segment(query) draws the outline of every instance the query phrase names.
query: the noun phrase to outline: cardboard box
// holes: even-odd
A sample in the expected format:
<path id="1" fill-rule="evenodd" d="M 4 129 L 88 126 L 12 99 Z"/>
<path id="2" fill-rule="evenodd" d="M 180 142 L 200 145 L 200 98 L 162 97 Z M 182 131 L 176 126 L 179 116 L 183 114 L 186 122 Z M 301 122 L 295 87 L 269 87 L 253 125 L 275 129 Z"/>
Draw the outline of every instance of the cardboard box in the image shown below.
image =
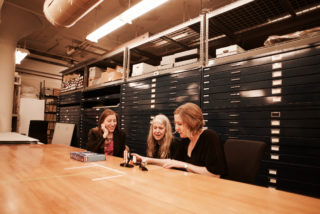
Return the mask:
<path id="1" fill-rule="evenodd" d="M 151 72 L 156 70 L 156 67 L 152 65 L 145 63 L 141 63 L 133 65 L 132 76 L 136 76 Z"/>
<path id="2" fill-rule="evenodd" d="M 114 81 L 122 79 L 122 75 L 123 77 L 122 73 L 115 71 L 117 70 L 111 69 L 113 70 L 112 72 L 110 68 L 109 71 L 103 72 L 101 76 L 101 81 L 99 82 L 103 83 L 107 82 Z"/>
<path id="3" fill-rule="evenodd" d="M 100 78 L 102 73 L 105 71 L 101 68 L 97 67 L 91 67 L 90 66 L 89 71 L 88 86 L 96 85 L 96 83 L 94 83 L 94 81 Z"/>
<path id="4" fill-rule="evenodd" d="M 237 45 L 232 45 L 230 46 L 225 47 L 217 49 L 216 50 L 216 56 L 217 58 L 231 55 L 240 53 L 246 51 L 239 46 Z"/>
<path id="5" fill-rule="evenodd" d="M 123 75 L 124 70 L 122 66 L 116 66 L 115 70 L 118 72 L 122 73 Z"/>
<path id="6" fill-rule="evenodd" d="M 90 67 L 89 70 L 89 79 L 90 77 L 95 79 L 97 78 L 100 78 L 102 73 L 104 72 L 104 69 L 97 67 Z"/>

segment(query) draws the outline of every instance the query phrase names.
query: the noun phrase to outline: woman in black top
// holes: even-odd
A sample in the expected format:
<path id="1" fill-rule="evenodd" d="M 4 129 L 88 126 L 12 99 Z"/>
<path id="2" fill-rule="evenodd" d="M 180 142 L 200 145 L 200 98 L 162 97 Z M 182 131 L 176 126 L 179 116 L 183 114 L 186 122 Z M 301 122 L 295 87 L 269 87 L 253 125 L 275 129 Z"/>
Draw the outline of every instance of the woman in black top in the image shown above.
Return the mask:
<path id="1" fill-rule="evenodd" d="M 158 159 L 142 158 L 142 161 L 146 163 L 158 164 L 166 168 L 180 168 L 190 172 L 206 175 L 218 177 L 227 173 L 227 170 L 223 147 L 216 132 L 212 130 L 203 130 L 204 122 L 202 112 L 200 108 L 195 104 L 191 103 L 187 103 L 180 106 L 174 111 L 175 128 L 182 139 L 182 141 L 174 157 L 175 160 L 169 159 L 162 160 Z"/>
<path id="2" fill-rule="evenodd" d="M 106 109 L 100 116 L 98 122 L 98 126 L 94 128 L 90 129 L 88 135 L 87 150 L 94 152 L 103 154 L 116 156 L 123 157 L 123 152 L 125 149 L 125 145 L 126 137 L 124 132 L 119 128 L 118 122 L 118 115 L 114 111 L 110 109 Z"/>
<path id="3" fill-rule="evenodd" d="M 173 142 L 172 128 L 169 120 L 166 116 L 162 114 L 157 114 L 153 119 L 150 126 L 149 133 L 147 141 L 147 157 L 158 158 L 164 159 L 165 158 L 171 158 L 172 156 L 175 152 L 175 145 L 174 147 L 175 142 Z"/>

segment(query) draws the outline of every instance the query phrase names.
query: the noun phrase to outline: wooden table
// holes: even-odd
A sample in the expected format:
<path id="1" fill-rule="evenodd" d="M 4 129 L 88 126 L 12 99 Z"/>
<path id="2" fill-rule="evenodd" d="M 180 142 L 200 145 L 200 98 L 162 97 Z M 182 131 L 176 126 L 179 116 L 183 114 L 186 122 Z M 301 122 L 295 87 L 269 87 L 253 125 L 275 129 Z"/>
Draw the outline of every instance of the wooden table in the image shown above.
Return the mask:
<path id="1" fill-rule="evenodd" d="M 125 168 L 119 166 L 123 159 L 108 156 L 106 161 L 85 163 L 70 159 L 69 155 L 70 151 L 79 151 L 79 149 L 62 145 L 42 145 L 33 144 L 29 145 L 0 145 L 0 214 L 29 213 L 55 213 L 59 214 L 86 213 L 174 213 L 260 213 L 289 213 L 320 213 L 320 200 L 318 199 L 252 185 L 188 173 L 182 171 L 166 169 L 156 166 L 147 165 L 149 172 L 141 171 L 139 167 Z"/>

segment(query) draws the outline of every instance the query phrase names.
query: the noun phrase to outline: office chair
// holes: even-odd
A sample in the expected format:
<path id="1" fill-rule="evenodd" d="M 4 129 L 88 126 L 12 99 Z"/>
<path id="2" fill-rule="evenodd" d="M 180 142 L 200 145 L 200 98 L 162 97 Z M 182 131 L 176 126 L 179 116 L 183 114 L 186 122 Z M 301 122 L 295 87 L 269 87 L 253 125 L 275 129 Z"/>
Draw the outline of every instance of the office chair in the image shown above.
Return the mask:
<path id="1" fill-rule="evenodd" d="M 28 135 L 30 137 L 38 139 L 41 143 L 47 144 L 47 137 L 48 121 L 36 120 L 30 120 Z"/>
<path id="2" fill-rule="evenodd" d="M 228 170 L 228 175 L 224 177 L 227 179 L 248 183 L 254 183 L 256 177 L 260 166 L 261 160 L 263 159 L 266 147 L 266 143 L 261 141 L 246 140 L 234 139 L 227 139 L 224 145 L 224 149 L 225 153 Z"/>

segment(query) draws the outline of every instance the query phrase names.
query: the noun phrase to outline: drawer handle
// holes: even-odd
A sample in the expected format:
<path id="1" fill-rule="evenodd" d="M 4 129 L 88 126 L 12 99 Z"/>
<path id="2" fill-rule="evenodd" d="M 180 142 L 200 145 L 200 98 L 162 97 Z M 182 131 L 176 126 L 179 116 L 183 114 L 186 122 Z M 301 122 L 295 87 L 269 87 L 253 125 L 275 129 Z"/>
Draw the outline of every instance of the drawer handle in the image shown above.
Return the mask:
<path id="1" fill-rule="evenodd" d="M 239 124 L 239 122 L 233 121 L 228 123 L 232 124 Z"/>
<path id="2" fill-rule="evenodd" d="M 240 100 L 233 100 L 231 101 L 229 102 L 231 103 L 240 103 Z"/>
<path id="3" fill-rule="evenodd" d="M 231 74 L 237 74 L 242 72 L 239 70 L 237 71 L 232 71 Z"/>
<path id="4" fill-rule="evenodd" d="M 239 116 L 239 114 L 229 114 L 230 117 L 235 117 Z"/>
<path id="5" fill-rule="evenodd" d="M 281 116 L 281 112 L 271 112 L 271 117 L 273 118 L 277 118 Z"/>
<path id="6" fill-rule="evenodd" d="M 241 79 L 239 78 L 231 78 L 231 81 L 239 81 Z"/>

